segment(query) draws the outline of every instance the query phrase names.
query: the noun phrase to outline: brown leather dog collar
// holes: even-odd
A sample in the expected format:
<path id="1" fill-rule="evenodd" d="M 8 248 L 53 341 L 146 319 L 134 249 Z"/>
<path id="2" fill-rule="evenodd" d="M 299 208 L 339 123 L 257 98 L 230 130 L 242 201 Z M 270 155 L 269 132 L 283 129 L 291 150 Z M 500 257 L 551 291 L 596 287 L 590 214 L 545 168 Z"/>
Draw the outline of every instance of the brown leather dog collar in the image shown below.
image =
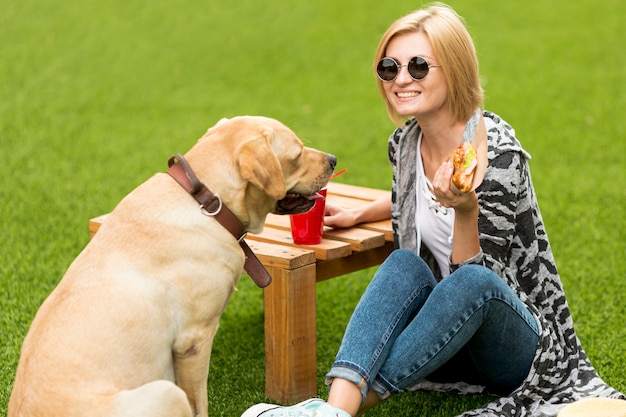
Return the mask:
<path id="1" fill-rule="evenodd" d="M 263 288 L 270 284 L 272 278 L 245 241 L 246 231 L 244 227 L 237 217 L 223 204 L 219 196 L 215 195 L 203 184 L 198 179 L 187 162 L 181 154 L 175 154 L 168 161 L 169 168 L 167 172 L 171 176 L 199 203 L 201 212 L 205 215 L 213 217 L 237 239 L 245 254 L 245 260 L 244 269 L 259 287 Z"/>

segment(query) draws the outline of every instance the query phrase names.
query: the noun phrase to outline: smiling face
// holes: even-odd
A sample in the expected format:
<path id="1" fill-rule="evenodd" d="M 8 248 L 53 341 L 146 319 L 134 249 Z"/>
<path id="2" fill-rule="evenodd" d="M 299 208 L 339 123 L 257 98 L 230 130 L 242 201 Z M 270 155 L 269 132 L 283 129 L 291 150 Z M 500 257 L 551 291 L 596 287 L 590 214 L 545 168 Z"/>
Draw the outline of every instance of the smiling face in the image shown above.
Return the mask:
<path id="1" fill-rule="evenodd" d="M 396 78 L 392 81 L 382 83 L 386 98 L 388 102 L 400 116 L 407 117 L 413 116 L 418 119 L 446 110 L 446 103 L 448 91 L 445 75 L 441 67 L 431 68 L 425 78 L 417 81 L 410 76 L 406 65 L 412 57 L 420 56 L 424 58 L 430 66 L 440 65 L 435 55 L 430 41 L 422 31 L 398 34 L 391 39 L 386 49 L 385 57 L 390 57 L 397 61 L 401 67 Z"/>

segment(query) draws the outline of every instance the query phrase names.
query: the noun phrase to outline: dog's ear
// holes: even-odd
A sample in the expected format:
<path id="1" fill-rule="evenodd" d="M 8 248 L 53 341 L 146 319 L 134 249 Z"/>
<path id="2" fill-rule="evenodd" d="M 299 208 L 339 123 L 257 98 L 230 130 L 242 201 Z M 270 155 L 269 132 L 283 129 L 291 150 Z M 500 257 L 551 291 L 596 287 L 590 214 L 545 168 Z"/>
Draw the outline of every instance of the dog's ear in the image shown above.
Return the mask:
<path id="1" fill-rule="evenodd" d="M 280 163 L 278 159 L 272 150 L 271 146 L 272 132 L 265 132 L 264 134 L 247 141 L 238 148 L 237 153 L 237 159 L 241 176 L 276 200 L 282 199 L 286 194 L 286 188 Z"/>

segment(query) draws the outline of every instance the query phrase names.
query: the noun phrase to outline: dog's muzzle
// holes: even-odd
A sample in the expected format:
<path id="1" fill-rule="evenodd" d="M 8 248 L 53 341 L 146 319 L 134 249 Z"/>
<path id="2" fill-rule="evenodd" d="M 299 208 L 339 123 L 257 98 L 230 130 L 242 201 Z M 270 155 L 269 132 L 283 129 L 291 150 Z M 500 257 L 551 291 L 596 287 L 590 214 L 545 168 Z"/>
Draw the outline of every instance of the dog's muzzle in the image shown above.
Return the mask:
<path id="1" fill-rule="evenodd" d="M 315 205 L 315 200 L 323 198 L 318 192 L 308 196 L 305 196 L 293 193 L 289 193 L 282 199 L 277 201 L 275 212 L 275 214 L 300 214 L 308 211 Z"/>

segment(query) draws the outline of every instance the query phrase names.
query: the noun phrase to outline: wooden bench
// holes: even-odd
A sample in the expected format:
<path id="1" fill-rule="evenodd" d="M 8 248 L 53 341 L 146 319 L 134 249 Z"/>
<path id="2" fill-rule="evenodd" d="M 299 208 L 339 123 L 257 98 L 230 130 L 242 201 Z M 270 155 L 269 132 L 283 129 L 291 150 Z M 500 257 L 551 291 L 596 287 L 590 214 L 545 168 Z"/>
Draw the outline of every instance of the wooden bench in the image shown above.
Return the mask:
<path id="1" fill-rule="evenodd" d="M 289 217 L 269 214 L 267 218 L 264 231 L 260 234 L 248 234 L 246 240 L 271 275 L 273 280 L 264 290 L 264 310 L 266 373 L 265 393 L 268 398 L 281 403 L 292 403 L 317 395 L 316 314 L 316 282 L 336 277 L 380 264 L 393 250 L 393 240 L 390 220 L 364 224 L 348 229 L 326 229 L 320 244 L 308 246 L 296 246 L 291 239 Z M 347 208 L 353 207 L 384 196 L 390 197 L 390 192 L 381 190 L 336 183 L 329 183 L 327 202 Z M 107 215 L 103 215 L 90 220 L 89 229 L 92 238 Z"/>

